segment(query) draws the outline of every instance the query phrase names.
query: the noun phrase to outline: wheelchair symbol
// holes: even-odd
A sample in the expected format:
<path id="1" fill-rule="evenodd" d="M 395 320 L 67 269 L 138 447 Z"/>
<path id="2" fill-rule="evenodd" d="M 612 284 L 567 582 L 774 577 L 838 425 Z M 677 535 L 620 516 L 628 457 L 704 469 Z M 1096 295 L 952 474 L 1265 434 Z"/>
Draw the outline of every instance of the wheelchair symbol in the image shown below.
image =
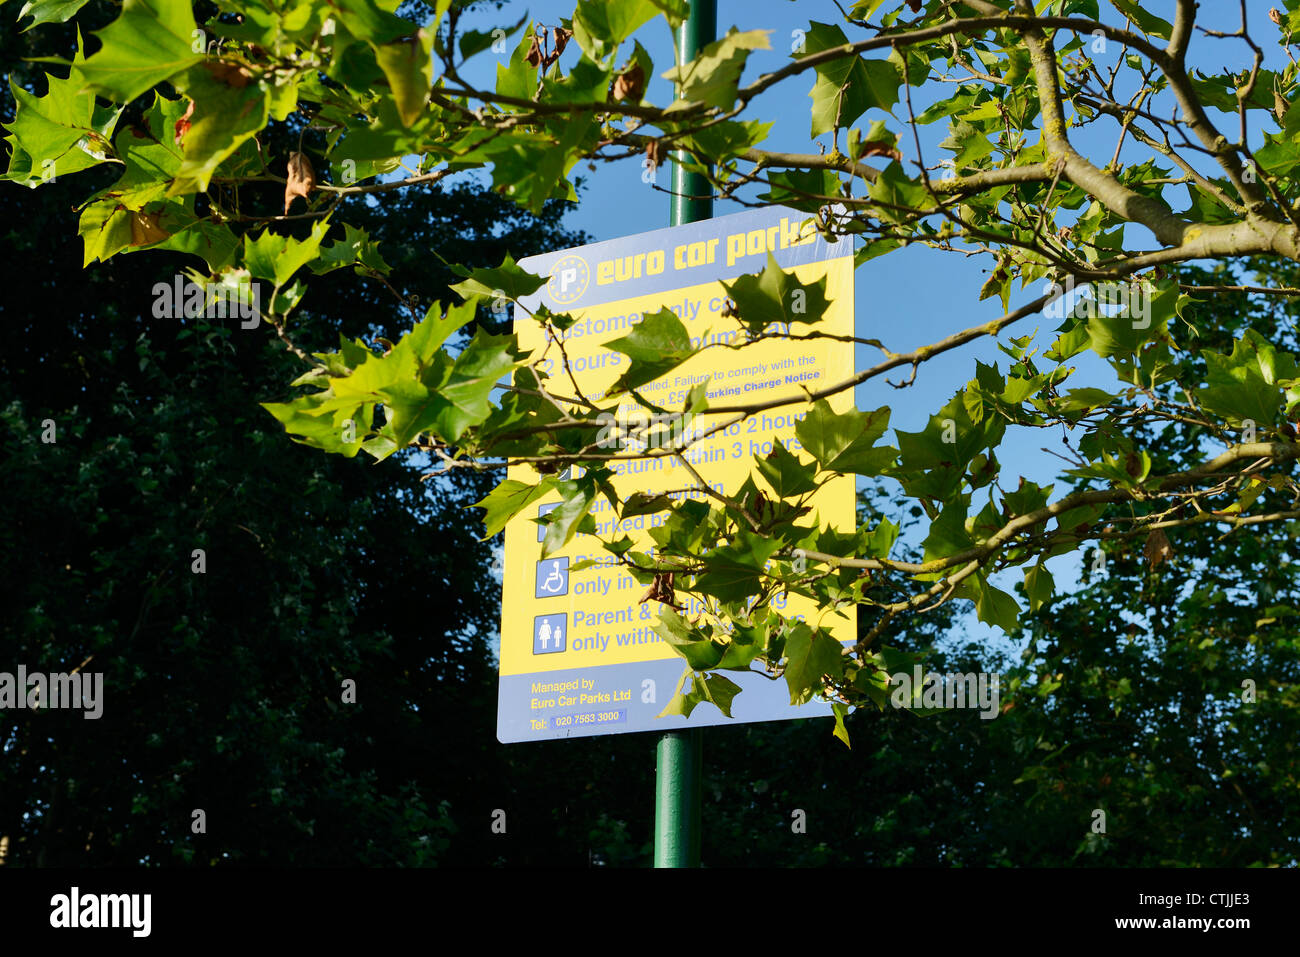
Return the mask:
<path id="1" fill-rule="evenodd" d="M 542 561 L 537 562 L 535 597 L 541 598 L 567 594 L 568 557 Z"/>

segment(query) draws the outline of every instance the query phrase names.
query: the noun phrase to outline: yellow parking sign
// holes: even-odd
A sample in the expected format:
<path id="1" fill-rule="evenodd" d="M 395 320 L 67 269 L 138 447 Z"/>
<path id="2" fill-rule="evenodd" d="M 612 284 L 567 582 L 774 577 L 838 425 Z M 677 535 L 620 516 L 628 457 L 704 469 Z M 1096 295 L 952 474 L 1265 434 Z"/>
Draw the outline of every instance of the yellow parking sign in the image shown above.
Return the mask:
<path id="1" fill-rule="evenodd" d="M 534 257 L 519 264 L 548 281 L 534 296 L 520 300 L 514 327 L 521 347 L 551 376 L 572 377 L 585 396 L 602 396 L 627 372 L 629 358 L 605 345 L 626 335 L 645 317 L 668 307 L 684 325 L 698 353 L 660 378 L 636 388 L 648 404 L 667 410 L 682 410 L 690 391 L 705 385 L 709 411 L 695 417 L 665 416 L 660 428 L 630 394 L 608 417 L 612 436 L 636 434 L 672 447 L 730 417 L 715 411 L 760 400 L 798 399 L 853 375 L 853 347 L 830 339 L 793 339 L 781 334 L 732 349 L 747 340 L 746 330 L 731 313 L 723 282 L 763 270 L 771 257 L 803 285 L 825 279 L 829 306 L 817 327 L 834 335 L 854 334 L 852 240 L 825 241 L 803 214 L 779 207 L 756 210 Z M 599 543 L 628 536 L 638 551 L 654 554 L 649 531 L 664 519 L 663 513 L 621 517 L 601 498 L 591 509 L 598 535 L 578 534 L 563 548 L 543 558 L 540 519 L 559 502 L 553 491 L 512 519 L 505 528 L 498 739 L 509 742 L 831 714 L 824 701 L 793 707 L 783 685 L 749 673 L 727 673 L 741 685 L 730 719 L 709 703 L 694 709 L 690 717 L 660 714 L 677 689 L 684 663 L 654 630 L 661 606 Z M 676 456 L 628 457 L 609 462 L 620 498 L 637 491 L 705 501 L 705 486 L 728 495 L 739 489 L 776 440 L 796 455 L 802 455 L 795 428 L 807 403 L 794 402 L 751 415 L 692 443 L 680 462 Z M 851 530 L 855 525 L 854 477 L 838 475 L 818 491 L 811 502 L 818 525 Z M 855 609 L 827 612 L 801 596 L 777 597 L 772 605 L 788 617 L 804 619 L 844 641 L 855 639 Z M 530 315 L 540 305 L 576 318 L 563 335 L 564 359 L 547 344 L 545 328 Z M 852 405 L 847 390 L 828 400 L 838 412 Z M 528 465 L 511 467 L 510 479 L 535 480 Z M 698 602 L 679 594 L 684 616 L 701 612 Z"/>

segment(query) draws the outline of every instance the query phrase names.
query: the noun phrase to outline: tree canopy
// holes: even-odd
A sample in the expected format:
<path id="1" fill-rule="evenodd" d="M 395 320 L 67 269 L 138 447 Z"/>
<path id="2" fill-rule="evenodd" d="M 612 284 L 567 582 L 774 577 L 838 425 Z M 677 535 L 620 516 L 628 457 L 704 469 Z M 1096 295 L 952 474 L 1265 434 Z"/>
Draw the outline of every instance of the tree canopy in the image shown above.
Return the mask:
<path id="1" fill-rule="evenodd" d="M 458 302 L 421 307 L 392 282 L 384 248 L 356 214 L 453 176 L 477 173 L 499 194 L 536 213 L 551 199 L 572 200 L 580 161 L 664 163 L 671 151 L 725 199 L 801 209 L 826 237 L 854 236 L 859 264 L 917 244 L 942 255 L 986 257 L 990 275 L 978 298 L 997 298 L 1004 314 L 908 352 L 862 336 L 880 360 L 800 398 L 802 455 L 776 450 L 754 462 L 754 479 L 730 495 L 701 485 L 708 503 L 653 501 L 664 518 L 653 557 L 610 539 L 608 557 L 648 585 L 666 578 L 704 607 L 689 619 L 661 612 L 684 642 L 717 645 L 723 659 L 786 674 L 793 695 L 823 693 L 844 710 L 887 700 L 885 635 L 953 600 L 971 601 L 982 622 L 1017 630 L 1021 604 L 991 577 L 1015 569 L 1031 613 L 1054 601 L 1047 560 L 1095 542 L 1104 549 L 1139 540 L 1150 568 L 1170 559 L 1172 530 L 1203 524 L 1230 531 L 1300 519 L 1292 463 L 1300 454 L 1288 417 L 1299 398 L 1297 361 L 1267 329 L 1248 328 L 1220 344 L 1196 303 L 1243 289 L 1243 281 L 1187 280 L 1182 266 L 1245 257 L 1300 259 L 1300 132 L 1290 108 L 1298 75 L 1291 44 L 1300 6 L 1288 0 L 1263 37 L 1240 11 L 1175 0 L 1165 19 L 1130 1 L 859 0 L 838 24 L 809 23 L 783 67 L 752 77 L 746 60 L 773 41 L 763 29 L 732 28 L 688 63 L 654 64 L 638 36 L 654 21 L 681 22 L 685 0 L 582 0 L 568 20 L 489 33 L 462 29 L 459 3 L 407 8 L 389 0 L 181 3 L 125 0 L 119 16 L 49 71 L 44 95 L 16 87 L 7 179 L 40 189 L 102 167 L 119 175 L 83 198 L 78 218 L 86 265 L 147 248 L 181 253 L 203 281 L 248 299 L 303 366 L 268 410 L 296 441 L 347 457 L 423 451 L 448 472 L 534 465 L 531 482 L 503 481 L 481 501 L 489 534 L 545 491 L 563 497 L 545 547 L 596 531 L 590 510 L 601 497 L 619 514 L 651 506 L 623 499 L 609 481 L 619 461 L 663 455 L 684 461 L 690 442 L 776 407 L 776 399 L 710 403 L 695 393 L 678 413 L 709 422 L 676 445 L 610 450 L 600 438 L 610 412 L 626 400 L 647 404 L 635 387 L 690 359 L 685 328 L 667 311 L 642 324 L 623 385 L 602 396 L 583 394 L 562 349 L 574 316 L 535 310 L 547 346 L 530 352 L 486 316 L 543 285 L 507 255 L 497 267 L 459 266 Z M 834 411 L 827 399 L 984 338 L 996 338 L 1008 365 L 982 365 L 919 432 L 888 431 L 890 409 Z M 411 327 L 395 340 L 351 338 L 327 349 L 298 335 L 308 287 L 340 269 L 390 286 Z M 819 310 L 792 310 L 790 297 L 824 303 L 826 290 L 763 274 L 731 286 L 737 349 L 778 336 L 818 338 Z M 867 625 L 849 653 L 794 672 L 785 651 L 796 626 L 771 603 L 777 594 L 803 594 L 825 609 L 852 602 Z M 805 502 L 840 473 L 897 484 L 900 510 L 853 530 L 822 528 L 801 518 Z M 1028 480 L 1004 489 L 997 451 L 1020 428 L 1060 437 L 1067 495 Z M 768 140 L 764 95 L 788 83 L 811 88 L 811 134 L 825 149 L 795 154 Z M 1251 51 L 1244 72 L 1208 74 L 1189 64 L 1189 50 L 1217 43 Z M 901 558 L 895 546 L 902 510 L 915 507 L 928 522 L 921 555 Z M 506 38 L 511 42 L 491 89 L 470 83 L 467 64 Z M 1072 359 L 1089 350 L 1111 366 L 1112 384 L 1074 387 Z M 74 20 L 83 3 L 26 3 L 33 28 Z M 1178 429 L 1190 429 L 1195 458 L 1173 462 L 1159 445 Z M 1017 323 L 1044 313 L 1061 321 L 1050 336 L 1010 335 Z M 658 71 L 679 89 L 671 103 L 650 103 L 646 79 Z M 270 152 L 267 128 L 292 123 L 304 138 Z M 1262 294 L 1293 295 L 1297 289 L 1263 283 Z M 747 648 L 729 657 L 741 625 Z"/>

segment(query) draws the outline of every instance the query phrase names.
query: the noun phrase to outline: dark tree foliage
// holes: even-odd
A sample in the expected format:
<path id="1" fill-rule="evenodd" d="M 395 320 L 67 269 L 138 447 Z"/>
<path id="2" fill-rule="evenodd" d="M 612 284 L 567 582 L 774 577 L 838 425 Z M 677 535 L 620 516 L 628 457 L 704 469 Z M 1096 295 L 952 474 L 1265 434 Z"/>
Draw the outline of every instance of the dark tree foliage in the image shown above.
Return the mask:
<path id="1" fill-rule="evenodd" d="M 421 482 L 419 462 L 327 461 L 284 440 L 282 427 L 248 398 L 279 399 L 294 365 L 269 328 L 241 329 L 238 319 L 157 319 L 152 315 L 155 282 L 172 282 L 178 263 L 149 253 L 82 270 L 79 244 L 42 225 L 71 206 L 85 183 L 72 179 L 36 191 L 0 189 L 0 214 L 8 271 L 0 311 L 7 344 L 0 354 L 0 460 L 6 492 L 0 517 L 0 575 L 5 593 L 0 670 L 104 673 L 103 717 L 89 721 L 73 710 L 0 712 L 0 827 L 5 863 L 49 865 L 244 862 L 305 865 L 430 863 L 445 853 L 484 791 L 508 792 L 511 770 L 492 747 L 495 674 L 490 645 L 500 603 L 488 543 L 480 543 L 466 507 L 491 486 L 465 475 Z M 409 195 L 368 224 L 394 269 L 389 282 L 404 295 L 447 300 L 449 273 L 438 257 L 485 264 L 584 241 L 561 224 L 558 204 L 534 218 L 477 189 L 443 184 Z M 325 283 L 315 289 L 303 318 L 305 343 L 330 346 L 340 335 L 394 335 L 406 320 L 392 291 L 377 283 Z M 19 57 L 69 51 L 45 47 L 57 30 L 19 35 L 6 17 L 0 48 L 16 83 L 28 76 Z M 341 703 L 344 679 L 356 681 L 357 704 Z M 206 812 L 207 834 L 191 833 L 194 810 Z M 56 441 L 42 442 L 45 421 L 53 421 Z M 204 573 L 194 573 L 195 549 L 203 550 Z"/>

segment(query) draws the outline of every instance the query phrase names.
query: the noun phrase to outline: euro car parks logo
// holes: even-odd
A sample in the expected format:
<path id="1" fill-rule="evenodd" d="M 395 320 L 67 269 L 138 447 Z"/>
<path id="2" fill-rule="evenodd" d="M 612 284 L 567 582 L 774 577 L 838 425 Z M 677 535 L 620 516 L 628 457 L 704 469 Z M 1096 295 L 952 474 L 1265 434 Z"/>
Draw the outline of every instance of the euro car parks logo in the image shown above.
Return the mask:
<path id="1" fill-rule="evenodd" d="M 550 271 L 548 290 L 551 300 L 561 305 L 569 305 L 581 298 L 589 284 L 590 272 L 586 263 L 581 257 L 574 255 L 565 255 L 555 262 Z"/>

